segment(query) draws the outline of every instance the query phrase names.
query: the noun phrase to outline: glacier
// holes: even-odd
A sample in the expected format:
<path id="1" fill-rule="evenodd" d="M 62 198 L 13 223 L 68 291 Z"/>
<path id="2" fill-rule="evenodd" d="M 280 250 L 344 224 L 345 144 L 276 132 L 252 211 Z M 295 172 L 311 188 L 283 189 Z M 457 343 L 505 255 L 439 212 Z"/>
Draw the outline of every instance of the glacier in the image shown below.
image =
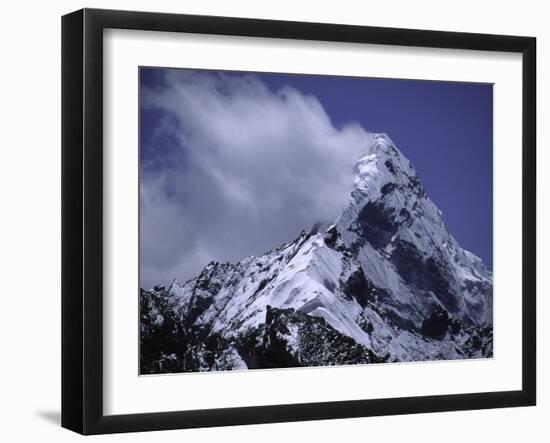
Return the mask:
<path id="1" fill-rule="evenodd" d="M 174 280 L 170 285 L 140 290 L 140 370 L 141 374 L 399 362 L 487 358 L 493 356 L 493 292 L 492 273 L 475 254 L 461 248 L 446 226 L 441 212 L 428 197 L 414 168 L 386 134 L 370 134 L 366 148 L 354 168 L 354 185 L 347 206 L 338 219 L 303 232 L 296 238 L 260 256 L 250 256 L 237 263 L 210 262 L 198 276 L 184 283 Z"/>

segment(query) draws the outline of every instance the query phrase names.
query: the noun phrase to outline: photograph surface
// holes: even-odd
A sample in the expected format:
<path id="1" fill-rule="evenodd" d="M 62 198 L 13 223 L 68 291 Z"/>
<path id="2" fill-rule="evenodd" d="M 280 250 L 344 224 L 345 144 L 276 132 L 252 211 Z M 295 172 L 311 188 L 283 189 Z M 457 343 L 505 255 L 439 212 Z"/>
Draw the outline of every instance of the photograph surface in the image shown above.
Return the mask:
<path id="1" fill-rule="evenodd" d="M 151 374 L 493 358 L 493 84 L 350 77 L 141 67 L 139 71 L 140 129 L 140 263 L 140 375 Z"/>

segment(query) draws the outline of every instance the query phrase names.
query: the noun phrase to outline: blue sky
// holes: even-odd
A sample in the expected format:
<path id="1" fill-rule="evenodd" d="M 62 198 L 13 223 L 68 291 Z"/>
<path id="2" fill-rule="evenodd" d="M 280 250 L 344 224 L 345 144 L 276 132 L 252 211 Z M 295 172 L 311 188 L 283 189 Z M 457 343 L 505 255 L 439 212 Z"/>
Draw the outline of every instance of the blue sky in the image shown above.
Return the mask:
<path id="1" fill-rule="evenodd" d="M 333 218 L 347 201 L 349 169 L 360 154 L 364 131 L 387 133 L 416 169 L 430 197 L 443 212 L 444 220 L 461 246 L 480 256 L 488 267 L 492 269 L 492 190 L 493 98 L 492 85 L 480 84 L 301 75 L 214 72 L 151 68 L 142 68 L 140 72 L 141 222 L 141 285 L 148 287 L 155 283 L 165 283 L 173 277 L 184 280 L 193 276 L 211 259 L 235 261 L 247 255 L 260 253 L 290 239 L 313 218 Z M 308 197 L 323 194 L 325 200 L 311 203 Z M 285 212 L 289 220 L 279 221 L 277 210 Z M 288 175 L 284 181 L 277 174 L 284 170 Z M 323 181 L 314 178 L 322 169 Z"/>

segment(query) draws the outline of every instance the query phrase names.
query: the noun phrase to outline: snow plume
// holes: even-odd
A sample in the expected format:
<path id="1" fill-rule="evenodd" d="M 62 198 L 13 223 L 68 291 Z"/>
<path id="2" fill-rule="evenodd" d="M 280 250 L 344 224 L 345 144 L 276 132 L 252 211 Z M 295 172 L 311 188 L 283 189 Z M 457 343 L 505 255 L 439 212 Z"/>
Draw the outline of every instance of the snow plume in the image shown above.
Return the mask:
<path id="1" fill-rule="evenodd" d="M 140 220 L 141 287 L 148 288 L 157 283 L 167 282 L 175 276 L 181 280 L 193 277 L 210 261 L 237 261 L 248 255 L 259 254 L 297 236 L 302 229 L 309 229 L 315 222 L 336 219 L 348 202 L 353 183 L 353 165 L 368 142 L 368 135 L 362 127 L 353 123 L 339 128 L 335 126 L 317 98 L 286 86 L 273 92 L 259 78 L 251 75 L 173 69 L 157 71 L 163 77 L 162 86 L 141 87 L 141 105 L 143 109 L 159 113 L 162 123 L 155 127 L 154 136 L 141 145 Z"/>

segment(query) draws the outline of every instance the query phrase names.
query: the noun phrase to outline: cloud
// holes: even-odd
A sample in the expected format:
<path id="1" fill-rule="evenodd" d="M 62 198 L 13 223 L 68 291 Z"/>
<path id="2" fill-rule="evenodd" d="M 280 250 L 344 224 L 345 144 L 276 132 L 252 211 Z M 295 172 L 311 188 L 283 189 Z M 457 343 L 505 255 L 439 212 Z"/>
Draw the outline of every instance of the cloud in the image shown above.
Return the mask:
<path id="1" fill-rule="evenodd" d="M 185 280 L 194 276 L 210 261 L 237 261 L 249 255 L 259 254 L 296 237 L 302 229 L 308 230 L 317 221 L 331 221 L 336 219 L 348 201 L 353 182 L 352 167 L 367 142 L 367 132 L 360 126 L 353 123 L 340 128 L 335 127 L 318 99 L 287 86 L 273 92 L 257 76 L 182 70 L 165 70 L 158 84 L 141 87 L 141 102 L 144 109 L 158 114 L 152 138 L 142 145 L 140 196 L 140 263 L 141 285 L 145 287 L 168 282 L 173 278 Z"/>

